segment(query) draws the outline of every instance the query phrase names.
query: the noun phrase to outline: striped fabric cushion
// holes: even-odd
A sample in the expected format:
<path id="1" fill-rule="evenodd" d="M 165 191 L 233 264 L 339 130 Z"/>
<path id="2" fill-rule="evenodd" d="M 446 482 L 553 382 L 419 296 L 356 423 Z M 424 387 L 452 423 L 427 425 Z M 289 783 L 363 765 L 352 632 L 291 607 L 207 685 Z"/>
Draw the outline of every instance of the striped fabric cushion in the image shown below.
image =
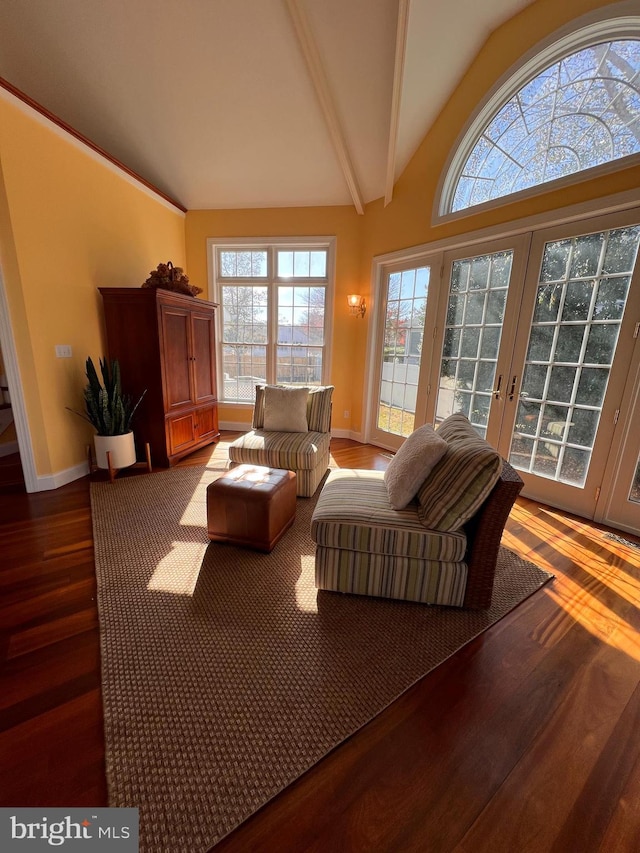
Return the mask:
<path id="1" fill-rule="evenodd" d="M 502 465 L 501 457 L 495 449 L 479 436 L 464 415 L 457 413 L 444 420 L 436 433 L 447 440 L 448 449 L 417 493 L 417 499 L 419 504 L 418 515 L 423 525 L 430 530 L 447 531 L 458 531 L 476 513 L 491 491 L 499 478 Z"/>
<path id="2" fill-rule="evenodd" d="M 466 537 L 463 532 L 445 533 L 425 530 L 418 517 L 415 503 L 400 511 L 391 509 L 382 471 L 338 469 L 331 472 L 323 488 L 312 518 L 311 530 L 313 539 L 320 546 L 336 549 L 361 552 L 368 557 L 376 554 L 430 561 L 462 562 L 466 550 Z"/>
<path id="3" fill-rule="evenodd" d="M 427 561 L 319 547 L 316 552 L 315 573 L 315 584 L 320 589 L 433 604 L 462 607 L 464 601 L 468 572 L 467 565 L 463 562 L 454 563 Z"/>
<path id="4" fill-rule="evenodd" d="M 235 440 L 229 447 L 229 459 L 235 463 L 247 463 L 297 471 L 299 469 L 312 469 L 316 467 L 320 456 L 328 456 L 330 437 L 328 433 L 311 432 L 301 433 L 284 433 L 253 430 Z"/>
<path id="5" fill-rule="evenodd" d="M 309 394 L 307 411 L 307 415 L 309 430 L 326 433 L 330 431 L 331 425 L 331 403 L 334 386 L 309 386 Z"/>
<path id="6" fill-rule="evenodd" d="M 315 494 L 329 466 L 329 452 L 325 454 L 320 452 L 316 467 L 311 469 L 296 469 L 296 480 L 297 496 L 310 497 Z"/>
<path id="7" fill-rule="evenodd" d="M 334 386 L 280 386 L 284 387 L 307 387 L 309 392 L 307 407 L 307 420 L 309 430 L 315 432 L 329 432 L 331 424 L 331 402 Z M 264 429 L 264 391 L 265 385 L 256 385 L 256 393 L 252 423 L 252 429 Z"/>
<path id="8" fill-rule="evenodd" d="M 256 391 L 255 400 L 252 423 L 252 429 L 262 429 L 264 425 L 264 391 L 265 385 L 256 385 Z"/>

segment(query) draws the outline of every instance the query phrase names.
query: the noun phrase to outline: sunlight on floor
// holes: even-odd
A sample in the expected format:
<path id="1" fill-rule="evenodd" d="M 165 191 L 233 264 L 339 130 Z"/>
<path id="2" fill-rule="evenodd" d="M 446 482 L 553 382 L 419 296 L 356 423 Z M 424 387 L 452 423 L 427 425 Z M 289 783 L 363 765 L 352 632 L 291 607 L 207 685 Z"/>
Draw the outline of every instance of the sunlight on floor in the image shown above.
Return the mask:
<path id="1" fill-rule="evenodd" d="M 207 545 L 203 542 L 173 542 L 171 552 L 159 562 L 146 588 L 151 591 L 172 593 L 178 595 L 192 596 L 195 589 Z"/>
<path id="2" fill-rule="evenodd" d="M 158 564 L 147 588 L 153 591 L 192 596 L 195 589 L 206 550 L 209 544 L 207 535 L 206 492 L 207 485 L 228 469 L 228 442 L 220 442 L 214 449 L 203 473 L 179 520 L 179 526 L 192 528 L 193 532 L 201 541 L 172 541 L 171 550 Z M 180 532 L 176 529 L 175 533 L 179 538 Z"/>
<path id="3" fill-rule="evenodd" d="M 197 527 L 202 528 L 206 536 L 207 518 L 206 500 L 207 498 L 207 485 L 226 472 L 227 468 L 216 465 L 209 462 L 200 480 L 195 488 L 192 496 L 184 511 L 179 523 L 182 526 Z"/>
<path id="4" fill-rule="evenodd" d="M 315 574 L 315 561 L 313 555 L 303 555 L 301 558 L 301 573 L 296 585 L 296 601 L 298 609 L 304 612 L 313 613 L 318 613 L 317 602 L 317 589 L 314 582 Z"/>
<path id="5" fill-rule="evenodd" d="M 546 594 L 567 614 L 595 637 L 640 662 L 640 635 L 632 625 L 636 610 L 640 604 L 640 584 L 633 570 L 639 563 L 635 553 L 621 559 L 619 551 L 612 564 L 612 551 L 602 537 L 602 533 L 589 525 L 549 511 L 536 517 L 516 508 L 512 515 L 523 527 L 517 533 L 505 531 L 503 544 L 556 576 L 556 581 L 545 588 Z M 568 560 L 584 572 L 584 580 L 578 583 L 562 572 L 562 565 L 568 566 Z M 586 541 L 581 545 L 577 539 L 569 540 L 563 536 L 562 524 L 584 535 Z M 547 543 L 544 552 L 539 549 L 533 554 L 528 544 L 531 535 Z M 554 553 L 562 557 L 562 562 L 554 559 Z M 545 522 L 545 516 L 553 520 Z"/>
<path id="6" fill-rule="evenodd" d="M 558 587 L 548 589 L 549 596 L 584 628 L 597 638 L 640 662 L 640 635 L 628 622 L 575 582 L 563 576 L 562 582 Z"/>

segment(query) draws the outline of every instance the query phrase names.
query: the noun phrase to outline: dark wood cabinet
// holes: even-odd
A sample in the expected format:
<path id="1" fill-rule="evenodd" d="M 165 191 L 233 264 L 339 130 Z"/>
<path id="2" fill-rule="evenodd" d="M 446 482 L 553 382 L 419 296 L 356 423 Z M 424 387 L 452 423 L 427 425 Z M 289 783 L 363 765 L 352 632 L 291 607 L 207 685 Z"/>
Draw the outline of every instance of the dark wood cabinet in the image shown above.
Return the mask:
<path id="1" fill-rule="evenodd" d="M 160 289 L 100 288 L 103 300 L 109 358 L 117 358 L 121 366 L 124 390 L 135 398 L 146 389 L 145 397 L 132 423 L 139 452 L 146 443 L 150 444 L 153 463 L 168 466 L 194 450 L 219 439 L 215 351 L 215 314 L 217 304 Z"/>

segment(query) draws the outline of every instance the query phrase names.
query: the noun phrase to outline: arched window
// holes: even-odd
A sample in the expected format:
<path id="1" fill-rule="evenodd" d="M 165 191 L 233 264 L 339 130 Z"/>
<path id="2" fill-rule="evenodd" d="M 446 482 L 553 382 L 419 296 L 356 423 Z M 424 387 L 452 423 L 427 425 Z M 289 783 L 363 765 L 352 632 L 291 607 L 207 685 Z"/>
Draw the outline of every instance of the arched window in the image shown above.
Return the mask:
<path id="1" fill-rule="evenodd" d="M 564 39 L 522 68 L 494 96 L 472 124 L 453 158 L 444 183 L 440 211 L 444 215 L 507 196 L 640 152 L 640 26 L 636 37 L 612 40 L 598 40 L 566 53 L 570 39 Z M 555 62 L 548 63 L 549 54 L 555 54 Z M 557 58 L 563 45 L 565 53 Z"/>

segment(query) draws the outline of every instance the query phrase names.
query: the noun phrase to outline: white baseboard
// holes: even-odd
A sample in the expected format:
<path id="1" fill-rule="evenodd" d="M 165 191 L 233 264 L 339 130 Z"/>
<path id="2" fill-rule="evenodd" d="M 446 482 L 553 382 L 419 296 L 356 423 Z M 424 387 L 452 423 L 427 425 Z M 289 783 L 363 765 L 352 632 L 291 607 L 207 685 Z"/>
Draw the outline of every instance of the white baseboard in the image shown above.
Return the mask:
<path id="1" fill-rule="evenodd" d="M 249 432 L 252 428 L 251 424 L 246 422 L 228 422 L 224 421 L 219 423 L 219 429 L 224 430 L 238 432 Z"/>
<path id="2" fill-rule="evenodd" d="M 86 476 L 89 472 L 88 463 L 84 462 L 53 474 L 44 476 L 37 476 L 37 487 L 34 491 L 44 491 L 53 490 Z M 331 432 L 332 436 L 351 439 L 362 443 L 362 437 L 361 433 L 349 430 L 336 429 Z M 241 423 L 224 422 L 220 424 L 220 429 L 233 431 L 248 432 L 252 427 L 245 422 Z M 13 452 L 18 450 L 17 441 Z"/>
<path id="3" fill-rule="evenodd" d="M 364 441 L 362 433 L 351 430 L 341 429 L 332 429 L 331 432 L 332 437 L 341 438 L 345 438 L 350 439 L 356 441 L 360 443 L 364 443 Z"/>
<path id="4" fill-rule="evenodd" d="M 351 439 L 360 443 L 364 443 L 362 434 L 363 433 L 345 429 L 332 429 L 330 434 L 334 437 Z M 244 422 L 225 422 L 220 422 L 219 427 L 221 430 L 247 432 L 252 429 L 251 425 Z"/>
<path id="5" fill-rule="evenodd" d="M 89 469 L 87 461 L 50 475 L 41 476 L 37 476 L 37 486 L 36 491 L 44 491 L 53 490 L 85 476 L 89 473 Z"/>
<path id="6" fill-rule="evenodd" d="M 0 457 L 10 455 L 19 451 L 18 441 L 12 441 L 0 444 Z"/>

